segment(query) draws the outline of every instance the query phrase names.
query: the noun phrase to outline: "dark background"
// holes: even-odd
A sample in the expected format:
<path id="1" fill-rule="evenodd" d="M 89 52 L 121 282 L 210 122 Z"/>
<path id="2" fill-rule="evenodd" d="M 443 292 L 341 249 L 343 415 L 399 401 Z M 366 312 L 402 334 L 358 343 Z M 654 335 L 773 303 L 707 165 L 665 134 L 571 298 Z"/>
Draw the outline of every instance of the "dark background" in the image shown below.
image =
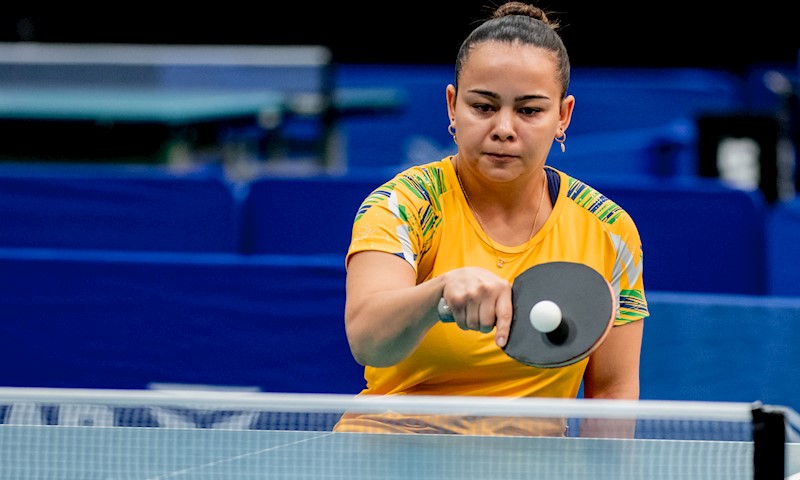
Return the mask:
<path id="1" fill-rule="evenodd" d="M 217 2 L 205 7 L 181 7 L 135 3 L 107 4 L 94 8 L 62 7 L 38 8 L 34 5 L 6 7 L 0 21 L 0 41 L 161 43 L 178 44 L 322 44 L 330 46 L 337 62 L 353 63 L 451 64 L 462 38 L 489 12 L 484 1 L 465 0 L 456 2 L 329 2 L 321 3 L 281 2 Z M 562 23 L 561 32 L 575 66 L 692 66 L 743 71 L 755 64 L 774 63 L 796 64 L 800 45 L 800 31 L 787 3 L 773 0 L 747 3 L 736 8 L 724 2 L 608 2 L 543 0 L 540 4 Z"/>

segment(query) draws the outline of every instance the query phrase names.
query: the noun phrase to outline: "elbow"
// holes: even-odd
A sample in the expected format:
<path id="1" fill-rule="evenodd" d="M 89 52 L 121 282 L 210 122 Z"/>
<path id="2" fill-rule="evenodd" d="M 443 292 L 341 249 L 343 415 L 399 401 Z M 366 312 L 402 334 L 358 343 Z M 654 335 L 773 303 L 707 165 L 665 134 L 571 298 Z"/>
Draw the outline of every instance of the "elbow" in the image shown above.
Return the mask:
<path id="1" fill-rule="evenodd" d="M 350 350 L 353 357 L 357 363 L 363 366 L 374 366 L 372 360 L 371 355 L 365 349 L 359 348 L 352 340 L 349 342 L 350 346 Z"/>
<path id="2" fill-rule="evenodd" d="M 403 358 L 395 358 L 391 355 L 387 355 L 386 349 L 375 347 L 371 348 L 367 348 L 363 346 L 359 347 L 358 345 L 351 341 L 350 346 L 351 353 L 356 362 L 361 365 L 367 367 L 365 366 L 380 368 L 390 367 L 396 365 Z"/>
<path id="3" fill-rule="evenodd" d="M 351 353 L 356 362 L 363 366 L 382 368 L 394 366 L 401 361 L 407 356 L 407 352 L 397 346 L 397 342 L 376 336 L 374 334 L 351 328 L 347 328 L 347 337 Z"/>
<path id="4" fill-rule="evenodd" d="M 345 316 L 346 333 L 352 356 L 360 365 L 379 368 L 383 368 L 395 366 L 406 358 L 415 350 L 421 338 L 418 329 L 407 326 L 397 325 L 397 322 L 386 328 L 376 328 L 376 325 L 388 325 L 392 322 L 384 321 L 377 321 L 372 317 L 358 316 L 350 314 Z"/>

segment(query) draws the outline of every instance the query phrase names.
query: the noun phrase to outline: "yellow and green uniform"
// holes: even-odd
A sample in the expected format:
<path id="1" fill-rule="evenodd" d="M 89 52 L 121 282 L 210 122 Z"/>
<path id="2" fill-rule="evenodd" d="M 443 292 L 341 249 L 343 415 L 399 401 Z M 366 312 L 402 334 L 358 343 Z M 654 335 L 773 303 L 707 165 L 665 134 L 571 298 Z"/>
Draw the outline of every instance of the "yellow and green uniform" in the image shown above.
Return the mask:
<path id="1" fill-rule="evenodd" d="M 593 188 L 551 167 L 546 167 L 551 197 L 555 199 L 552 212 L 543 226 L 527 243 L 512 247 L 489 241 L 469 207 L 460 186 L 450 156 L 440 161 L 409 168 L 373 191 L 357 211 L 348 256 L 361 251 L 372 250 L 387 252 L 405 259 L 417 271 L 417 284 L 456 268 L 475 265 L 490 270 L 510 282 L 529 267 L 545 262 L 564 261 L 583 263 L 600 272 L 611 284 L 618 298 L 616 325 L 638 321 L 648 316 L 642 277 L 642 248 L 639 234 L 631 217 L 622 209 Z M 366 387 L 361 394 L 400 395 L 404 394 L 573 398 L 577 396 L 588 359 L 566 367 L 542 369 L 523 365 L 510 358 L 494 343 L 494 332 L 463 331 L 454 323 L 439 323 L 431 328 L 419 345 L 408 357 L 391 367 L 365 367 Z M 507 264 L 497 269 L 498 254 Z M 349 421 L 346 417 L 338 427 L 343 430 Z"/>

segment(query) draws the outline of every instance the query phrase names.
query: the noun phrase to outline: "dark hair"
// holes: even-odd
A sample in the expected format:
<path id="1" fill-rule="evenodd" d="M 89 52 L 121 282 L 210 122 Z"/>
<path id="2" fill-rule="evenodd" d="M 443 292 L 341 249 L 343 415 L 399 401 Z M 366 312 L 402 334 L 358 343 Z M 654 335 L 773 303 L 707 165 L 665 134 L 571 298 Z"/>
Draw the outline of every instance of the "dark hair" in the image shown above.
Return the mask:
<path id="1" fill-rule="evenodd" d="M 557 63 L 558 75 L 562 85 L 561 97 L 565 97 L 570 82 L 570 64 L 568 54 L 561 38 L 557 31 L 560 26 L 557 21 L 551 21 L 541 8 L 521 2 L 512 1 L 499 6 L 490 17 L 472 31 L 463 42 L 458 52 L 455 64 L 455 85 L 458 89 L 458 82 L 462 69 L 471 49 L 478 44 L 489 41 L 512 43 L 517 42 L 524 45 L 533 45 L 554 53 Z"/>

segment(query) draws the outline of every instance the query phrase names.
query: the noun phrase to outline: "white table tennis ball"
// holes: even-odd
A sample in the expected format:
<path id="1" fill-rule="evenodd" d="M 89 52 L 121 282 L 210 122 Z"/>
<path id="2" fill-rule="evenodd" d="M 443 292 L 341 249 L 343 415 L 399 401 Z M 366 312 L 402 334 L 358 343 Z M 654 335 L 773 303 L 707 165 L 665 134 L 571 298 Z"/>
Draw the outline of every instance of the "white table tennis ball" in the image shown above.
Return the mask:
<path id="1" fill-rule="evenodd" d="M 530 321 L 533 327 L 538 331 L 542 333 L 548 333 L 553 331 L 560 325 L 562 318 L 562 313 L 559 306 L 551 300 L 542 300 L 534 305 L 530 312 Z"/>

